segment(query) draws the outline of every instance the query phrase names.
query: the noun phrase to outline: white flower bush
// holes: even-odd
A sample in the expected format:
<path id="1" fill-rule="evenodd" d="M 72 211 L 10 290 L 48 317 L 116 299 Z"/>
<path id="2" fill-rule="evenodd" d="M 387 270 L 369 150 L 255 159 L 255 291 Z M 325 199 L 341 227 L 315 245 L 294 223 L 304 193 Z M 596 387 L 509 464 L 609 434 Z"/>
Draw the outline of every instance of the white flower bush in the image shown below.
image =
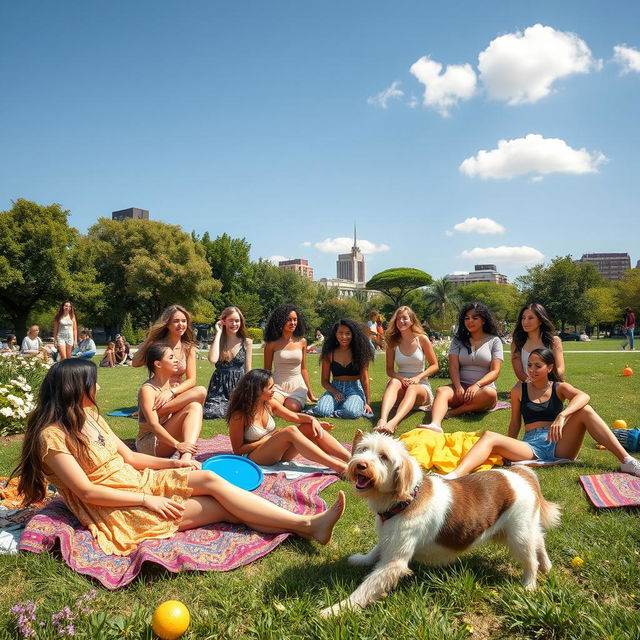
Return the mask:
<path id="1" fill-rule="evenodd" d="M 446 337 L 441 339 L 435 340 L 432 343 L 439 365 L 439 369 L 434 377 L 441 378 L 449 378 L 449 361 L 448 356 L 451 344 L 451 338 Z"/>

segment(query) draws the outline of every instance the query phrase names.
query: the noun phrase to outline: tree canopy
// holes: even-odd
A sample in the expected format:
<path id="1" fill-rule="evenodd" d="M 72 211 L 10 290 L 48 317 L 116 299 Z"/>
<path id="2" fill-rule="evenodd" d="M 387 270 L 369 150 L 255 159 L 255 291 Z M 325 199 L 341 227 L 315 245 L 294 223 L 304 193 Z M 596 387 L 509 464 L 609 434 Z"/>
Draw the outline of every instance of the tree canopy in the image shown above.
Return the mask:
<path id="1" fill-rule="evenodd" d="M 523 297 L 519 290 L 514 285 L 508 284 L 500 284 L 489 282 L 484 282 L 480 283 L 473 283 L 460 287 L 460 294 L 464 302 L 479 301 L 486 305 L 492 312 L 497 320 L 510 323 L 515 321 L 522 304 Z"/>
<path id="2" fill-rule="evenodd" d="M 418 269 L 410 268 L 392 268 L 375 274 L 366 284 L 367 289 L 379 291 L 389 297 L 396 307 L 401 305 L 407 293 L 416 289 L 427 286 L 432 283 L 433 279 L 429 274 Z"/>

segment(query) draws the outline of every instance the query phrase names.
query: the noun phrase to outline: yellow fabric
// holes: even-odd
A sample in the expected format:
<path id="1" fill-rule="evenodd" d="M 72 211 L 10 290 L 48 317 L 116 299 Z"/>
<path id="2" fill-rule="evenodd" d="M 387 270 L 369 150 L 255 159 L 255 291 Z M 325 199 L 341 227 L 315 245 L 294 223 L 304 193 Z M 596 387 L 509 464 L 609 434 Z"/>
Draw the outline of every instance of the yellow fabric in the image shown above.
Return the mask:
<path id="1" fill-rule="evenodd" d="M 117 450 L 117 437 L 102 418 L 96 418 L 104 439 L 104 444 L 94 439 L 88 443 L 90 455 L 88 460 L 83 460 L 70 444 L 63 429 L 54 425 L 45 428 L 40 435 L 40 457 L 42 461 L 50 451 L 63 452 L 74 456 L 91 482 L 95 484 L 127 491 L 168 497 L 181 503 L 191 496 L 191 490 L 188 486 L 189 469 L 138 470 L 126 463 Z M 111 507 L 86 504 L 81 500 L 53 473 L 45 465 L 44 470 L 48 481 L 56 487 L 68 507 L 83 525 L 87 527 L 103 551 L 108 554 L 126 555 L 132 552 L 143 540 L 151 538 L 168 538 L 178 530 L 178 521 L 166 519 L 144 507 Z"/>
<path id="2" fill-rule="evenodd" d="M 400 439 L 405 445 L 409 452 L 419 463 L 425 469 L 435 468 L 444 473 L 448 473 L 454 470 L 463 458 L 480 437 L 483 432 L 469 432 L 437 433 L 428 429 L 417 428 L 401 435 Z M 481 470 L 489 469 L 493 466 L 503 464 L 502 457 L 495 455 L 489 458 L 485 463 L 476 469 Z"/>

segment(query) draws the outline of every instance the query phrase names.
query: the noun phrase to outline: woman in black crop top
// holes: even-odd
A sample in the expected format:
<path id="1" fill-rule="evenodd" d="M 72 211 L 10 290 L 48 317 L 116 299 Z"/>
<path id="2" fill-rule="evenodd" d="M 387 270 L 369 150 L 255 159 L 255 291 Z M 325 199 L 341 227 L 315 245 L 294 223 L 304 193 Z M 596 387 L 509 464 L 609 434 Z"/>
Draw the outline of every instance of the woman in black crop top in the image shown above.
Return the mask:
<path id="1" fill-rule="evenodd" d="M 512 415 L 507 436 L 487 430 L 469 451 L 455 471 L 444 477 L 450 479 L 466 475 L 485 462 L 490 455 L 497 454 L 510 461 L 519 461 L 537 459 L 548 461 L 559 459 L 574 459 L 579 452 L 586 432 L 612 452 L 621 463 L 620 471 L 640 476 L 640 462 L 626 452 L 603 420 L 588 403 L 590 399 L 588 395 L 565 382 L 558 381 L 555 371 L 555 361 L 553 352 L 546 348 L 533 349 L 529 357 L 527 368 L 528 382 L 519 383 L 511 390 Z M 516 439 L 524 421 L 525 433 L 522 441 Z M 562 405 L 567 400 L 567 406 Z"/>
<path id="2" fill-rule="evenodd" d="M 370 344 L 363 331 L 355 322 L 349 319 L 341 319 L 333 325 L 330 333 L 324 341 L 320 359 L 322 364 L 321 383 L 326 390 L 313 409 L 313 415 L 320 417 L 331 416 L 348 419 L 354 419 L 373 413 L 369 404 L 369 379 L 368 368 L 373 356 Z"/>

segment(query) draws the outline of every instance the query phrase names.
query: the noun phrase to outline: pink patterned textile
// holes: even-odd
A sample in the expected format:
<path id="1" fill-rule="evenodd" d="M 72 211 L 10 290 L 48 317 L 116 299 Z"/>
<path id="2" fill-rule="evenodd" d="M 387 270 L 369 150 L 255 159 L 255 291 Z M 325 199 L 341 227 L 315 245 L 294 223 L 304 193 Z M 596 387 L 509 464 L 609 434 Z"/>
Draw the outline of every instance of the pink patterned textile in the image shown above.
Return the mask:
<path id="1" fill-rule="evenodd" d="M 40 553 L 50 551 L 58 544 L 63 558 L 73 571 L 95 578 L 105 587 L 112 590 L 125 586 L 137 576 L 145 562 L 155 563 L 174 573 L 182 571 L 228 571 L 249 563 L 267 554 L 281 544 L 290 534 L 271 535 L 259 533 L 244 526 L 220 523 L 178 533 L 167 539 L 146 540 L 129 556 L 106 555 L 99 547 L 87 529 L 83 528 L 61 500 L 54 500 L 29 521 L 19 543 L 19 550 Z M 337 479 L 337 475 L 313 474 L 289 482 L 282 474 L 265 476 L 263 484 L 253 492 L 284 508 L 297 513 L 316 514 L 327 506 L 317 494 Z M 198 441 L 198 459 L 203 460 L 217 454 L 230 452 L 229 438 L 218 434 L 214 439 Z"/>

